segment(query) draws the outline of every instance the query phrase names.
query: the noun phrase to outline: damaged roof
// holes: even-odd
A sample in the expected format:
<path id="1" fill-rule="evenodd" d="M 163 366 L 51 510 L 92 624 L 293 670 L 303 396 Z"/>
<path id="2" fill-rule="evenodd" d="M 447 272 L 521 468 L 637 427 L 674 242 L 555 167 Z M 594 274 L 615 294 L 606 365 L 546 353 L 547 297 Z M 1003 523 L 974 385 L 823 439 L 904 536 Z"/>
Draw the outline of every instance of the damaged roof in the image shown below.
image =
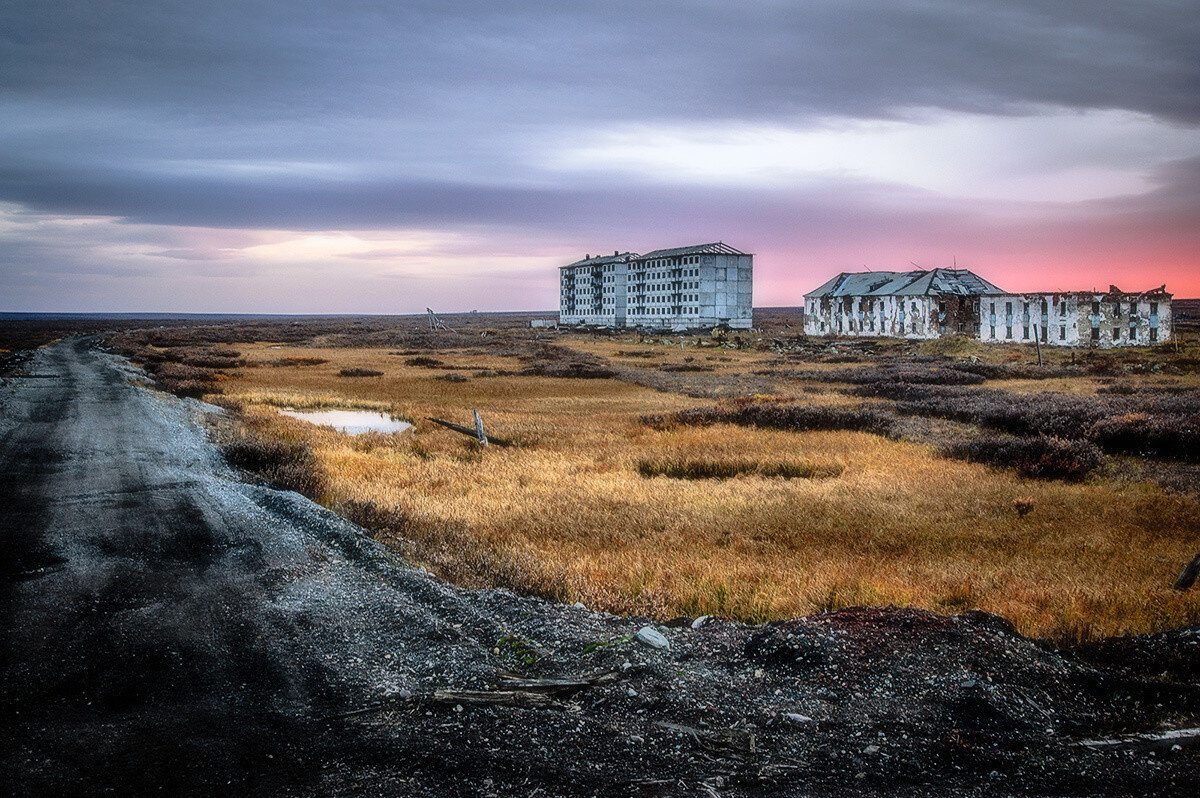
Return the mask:
<path id="1" fill-rule="evenodd" d="M 616 252 L 612 255 L 597 255 L 595 256 L 587 255 L 582 259 L 558 268 L 565 269 L 583 266 L 591 266 L 625 262 L 637 258 L 637 253 L 631 252 Z"/>
<path id="2" fill-rule="evenodd" d="M 906 272 L 879 271 L 871 272 L 841 273 L 805 296 L 811 297 L 882 296 L 910 296 L 951 294 L 962 295 L 1003 294 L 1003 290 L 966 269 L 954 269 L 937 268 L 930 270 L 917 270 Z"/>
<path id="3" fill-rule="evenodd" d="M 750 255 L 722 242 L 714 243 L 704 244 L 673 248 L 656 250 L 640 256 L 639 260 L 643 260 L 699 254 Z"/>

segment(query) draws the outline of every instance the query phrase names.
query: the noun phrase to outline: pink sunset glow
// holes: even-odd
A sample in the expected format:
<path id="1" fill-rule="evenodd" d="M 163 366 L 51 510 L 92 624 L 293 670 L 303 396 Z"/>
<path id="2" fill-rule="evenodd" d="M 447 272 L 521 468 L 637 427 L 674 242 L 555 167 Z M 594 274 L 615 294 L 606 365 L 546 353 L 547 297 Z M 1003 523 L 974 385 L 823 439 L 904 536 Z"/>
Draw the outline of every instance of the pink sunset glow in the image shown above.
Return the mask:
<path id="1" fill-rule="evenodd" d="M 190 7 L 188 15 L 77 7 L 0 44 L 10 67 L 0 109 L 8 123 L 0 134 L 0 310 L 306 313 L 410 313 L 424 310 L 553 310 L 557 304 L 556 267 L 589 252 L 651 249 L 720 240 L 756 254 L 755 305 L 790 305 L 838 271 L 964 265 L 1009 290 L 1143 289 L 1164 284 L 1179 298 L 1200 295 L 1200 67 L 1200 20 L 1184 3 L 1102 3 L 1077 7 L 1031 0 L 1000 9 L 956 3 L 801 3 L 564 4 L 548 14 L 541 3 L 469 4 L 462 10 L 316 3 L 299 12 L 266 2 L 246 4 L 234 17 Z M 580 43 L 579 30 L 621 56 L 597 62 Z M 646 46 L 645 31 L 672 30 L 674 47 Z"/>

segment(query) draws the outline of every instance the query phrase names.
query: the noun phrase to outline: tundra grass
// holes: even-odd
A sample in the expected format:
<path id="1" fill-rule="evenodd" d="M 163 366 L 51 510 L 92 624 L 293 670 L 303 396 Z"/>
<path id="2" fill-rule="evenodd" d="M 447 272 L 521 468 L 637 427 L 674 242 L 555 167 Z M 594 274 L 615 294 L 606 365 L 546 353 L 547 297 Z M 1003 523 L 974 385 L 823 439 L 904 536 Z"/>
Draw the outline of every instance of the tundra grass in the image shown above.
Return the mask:
<path id="1" fill-rule="evenodd" d="M 380 535 L 407 556 L 472 587 L 498 584 L 612 611 L 655 615 L 720 614 L 760 622 L 853 604 L 900 604 L 947 612 L 977 607 L 1006 616 L 1027 634 L 1071 640 L 1200 623 L 1200 593 L 1181 594 L 1169 589 L 1180 568 L 1195 555 L 1200 502 L 1144 484 L 1040 482 L 978 464 L 944 459 L 930 447 L 846 431 L 789 432 L 723 425 L 655 430 L 638 419 L 711 403 L 606 379 L 586 380 L 528 376 L 473 377 L 463 384 L 435 380 L 439 370 L 410 366 L 381 350 L 288 347 L 288 356 L 327 358 L 324 365 L 242 369 L 225 386 L 227 395 L 243 403 L 250 424 L 279 439 L 308 442 L 328 486 L 320 499 L 332 506 L 368 508 L 396 519 Z M 418 424 L 408 433 L 351 437 L 281 416 L 272 406 L 281 397 L 403 409 Z M 481 449 L 465 437 L 422 420 L 428 415 L 468 424 L 472 406 L 480 409 L 490 431 L 522 442 L 519 447 Z M 703 463 L 705 469 L 738 471 L 733 479 L 681 479 L 643 476 L 644 463 Z M 520 368 L 517 359 L 439 352 L 435 356 L 457 371 Z M 820 479 L 783 479 L 753 472 L 781 463 L 807 463 L 831 475 Z M 384 376 L 359 381 L 336 377 L 343 367 L 382 370 Z M 237 344 L 249 359 L 268 359 L 255 345 Z"/>

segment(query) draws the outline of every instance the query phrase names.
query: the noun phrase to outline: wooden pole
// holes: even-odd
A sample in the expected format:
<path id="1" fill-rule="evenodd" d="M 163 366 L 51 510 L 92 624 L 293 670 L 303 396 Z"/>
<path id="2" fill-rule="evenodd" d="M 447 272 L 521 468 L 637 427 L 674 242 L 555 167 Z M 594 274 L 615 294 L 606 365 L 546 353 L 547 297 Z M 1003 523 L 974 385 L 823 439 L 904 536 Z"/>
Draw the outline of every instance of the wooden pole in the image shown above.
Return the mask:
<path id="1" fill-rule="evenodd" d="M 1043 360 L 1040 342 L 1040 331 L 1037 325 L 1033 325 L 1035 342 L 1039 367 L 1043 366 Z"/>
<path id="2" fill-rule="evenodd" d="M 429 421 L 464 435 L 478 439 L 478 431 L 474 429 L 437 418 L 431 417 L 426 417 Z M 488 445 L 491 446 L 507 447 L 515 445 L 513 441 L 506 439 L 493 436 L 488 439 Z"/>
<path id="3" fill-rule="evenodd" d="M 1187 591 L 1195 582 L 1200 573 L 1200 553 L 1188 563 L 1174 585 L 1174 589 L 1180 591 Z"/>
<path id="4" fill-rule="evenodd" d="M 477 409 L 472 408 L 474 419 L 477 438 L 479 442 L 482 446 L 488 446 L 488 439 L 485 433 L 483 422 L 480 414 Z"/>

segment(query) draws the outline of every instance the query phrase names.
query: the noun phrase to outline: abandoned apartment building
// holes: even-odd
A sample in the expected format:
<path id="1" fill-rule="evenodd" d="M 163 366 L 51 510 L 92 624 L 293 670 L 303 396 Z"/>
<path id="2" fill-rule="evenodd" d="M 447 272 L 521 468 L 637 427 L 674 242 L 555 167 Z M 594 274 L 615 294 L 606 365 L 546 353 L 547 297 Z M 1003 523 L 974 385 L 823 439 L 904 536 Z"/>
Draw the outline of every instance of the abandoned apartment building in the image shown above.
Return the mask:
<path id="1" fill-rule="evenodd" d="M 1171 339 L 1171 296 L 1164 287 L 1143 292 L 1124 292 L 1112 285 L 1107 292 L 1074 292 L 1014 294 L 1005 291 L 968 270 L 939 268 L 904 272 L 878 271 L 840 274 L 805 296 L 805 332 L 810 335 L 889 337 L 927 340 L 949 335 L 967 335 L 986 342 L 1038 342 L 1049 345 L 1111 347 L 1145 345 Z"/>
<path id="2" fill-rule="evenodd" d="M 585 255 L 583 259 L 560 268 L 560 323 L 564 325 L 590 325 L 612 327 L 651 327 L 678 330 L 707 327 L 726 326 L 732 329 L 750 329 L 752 321 L 753 256 L 719 242 L 707 244 L 657 250 L 641 255 L 629 251 L 600 256 Z"/>

